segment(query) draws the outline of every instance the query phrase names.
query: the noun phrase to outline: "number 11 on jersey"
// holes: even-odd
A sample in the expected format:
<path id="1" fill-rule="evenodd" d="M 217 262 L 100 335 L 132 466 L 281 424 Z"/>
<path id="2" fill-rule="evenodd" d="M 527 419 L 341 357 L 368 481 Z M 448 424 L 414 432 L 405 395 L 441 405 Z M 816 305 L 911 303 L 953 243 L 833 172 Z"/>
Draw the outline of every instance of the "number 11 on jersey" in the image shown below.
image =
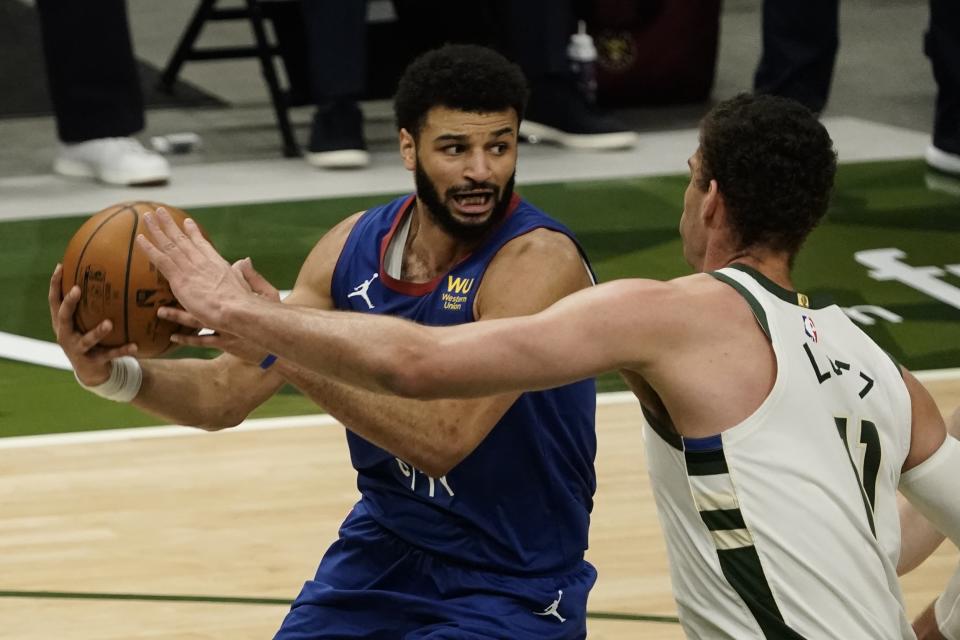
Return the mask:
<path id="1" fill-rule="evenodd" d="M 872 533 L 876 536 L 873 512 L 875 504 L 877 477 L 879 470 L 881 458 L 881 449 L 878 430 L 873 422 L 866 420 L 859 421 L 859 433 L 848 433 L 848 418 L 834 417 L 835 423 L 860 486 L 862 496 L 868 520 Z"/>

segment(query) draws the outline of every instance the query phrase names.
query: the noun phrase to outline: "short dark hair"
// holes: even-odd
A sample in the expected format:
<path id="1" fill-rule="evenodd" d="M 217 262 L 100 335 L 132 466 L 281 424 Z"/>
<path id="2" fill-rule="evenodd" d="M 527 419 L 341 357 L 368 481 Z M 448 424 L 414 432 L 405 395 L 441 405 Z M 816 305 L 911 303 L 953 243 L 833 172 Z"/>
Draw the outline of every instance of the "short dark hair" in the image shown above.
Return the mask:
<path id="1" fill-rule="evenodd" d="M 825 128 L 811 111 L 796 101 L 776 96 L 742 94 L 716 105 L 705 117 L 700 126 L 700 144 L 701 156 L 699 188 L 707 190 L 710 180 L 716 180 L 730 216 L 740 249 L 756 246 L 762 246 L 794 256 L 808 235 L 826 213 L 835 177 L 837 162 L 832 141 Z"/>
<path id="2" fill-rule="evenodd" d="M 521 70 L 496 51 L 482 46 L 457 44 L 444 46 L 421 55 L 409 65 L 400 79 L 394 102 L 397 129 L 405 129 L 417 139 L 430 109 L 440 106 L 472 113 L 491 113 L 513 108 L 522 121 L 528 95 L 527 83 Z"/>

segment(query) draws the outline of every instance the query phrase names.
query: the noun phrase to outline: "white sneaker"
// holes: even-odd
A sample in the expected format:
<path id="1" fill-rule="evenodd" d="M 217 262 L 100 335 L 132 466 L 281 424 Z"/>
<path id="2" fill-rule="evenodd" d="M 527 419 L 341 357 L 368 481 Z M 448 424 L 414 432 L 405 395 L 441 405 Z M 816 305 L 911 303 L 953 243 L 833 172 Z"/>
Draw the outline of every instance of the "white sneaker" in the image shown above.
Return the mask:
<path id="1" fill-rule="evenodd" d="M 639 134 L 633 131 L 586 132 L 582 133 L 570 132 L 534 121 L 525 120 L 520 123 L 520 136 L 533 144 L 544 142 L 557 144 L 564 147 L 581 150 L 594 150 L 601 151 L 627 149 L 633 148 L 639 141 Z"/>
<path id="2" fill-rule="evenodd" d="M 308 151 L 304 152 L 304 156 L 307 162 L 311 165 L 319 168 L 330 169 L 342 169 L 365 168 L 370 164 L 370 156 L 369 152 L 363 149 L 341 149 L 319 152 L 314 152 Z"/>
<path id="3" fill-rule="evenodd" d="M 95 178 L 105 183 L 124 186 L 140 186 L 164 184 L 170 180 L 170 169 L 168 161 L 158 154 L 147 150 L 135 139 L 128 137 L 94 139 L 80 143 L 62 145 L 59 154 L 54 163 L 54 171 L 62 175 L 76 177 Z"/>
<path id="4" fill-rule="evenodd" d="M 944 173 L 960 176 L 960 154 L 951 153 L 940 149 L 931 144 L 927 147 L 925 156 L 926 162 L 929 166 Z"/>

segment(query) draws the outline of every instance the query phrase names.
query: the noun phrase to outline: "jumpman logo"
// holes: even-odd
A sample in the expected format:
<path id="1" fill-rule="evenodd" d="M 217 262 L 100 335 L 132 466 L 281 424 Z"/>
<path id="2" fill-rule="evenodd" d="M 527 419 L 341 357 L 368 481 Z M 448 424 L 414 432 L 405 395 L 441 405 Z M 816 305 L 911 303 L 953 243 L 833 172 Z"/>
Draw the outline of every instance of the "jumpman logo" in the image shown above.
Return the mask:
<path id="1" fill-rule="evenodd" d="M 536 615 L 543 616 L 551 615 L 559 619 L 561 623 L 565 622 L 565 618 L 561 616 L 558 612 L 559 603 L 562 598 L 562 590 L 558 590 L 558 598 L 554 601 L 542 612 L 531 612 Z"/>
<path id="2" fill-rule="evenodd" d="M 368 306 L 368 309 L 373 309 L 374 307 L 369 298 L 367 291 L 374 280 L 378 277 L 378 273 L 373 273 L 370 279 L 366 280 L 359 285 L 355 287 L 352 293 L 348 294 L 347 298 L 355 296 L 361 296 Z"/>

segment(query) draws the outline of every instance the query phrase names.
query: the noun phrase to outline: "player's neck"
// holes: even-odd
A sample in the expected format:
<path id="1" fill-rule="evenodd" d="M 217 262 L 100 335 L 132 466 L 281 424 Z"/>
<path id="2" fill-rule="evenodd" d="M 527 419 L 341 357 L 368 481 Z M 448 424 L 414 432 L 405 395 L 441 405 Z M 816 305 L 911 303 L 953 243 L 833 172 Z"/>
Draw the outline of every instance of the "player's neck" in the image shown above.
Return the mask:
<path id="1" fill-rule="evenodd" d="M 752 247 L 744 249 L 735 249 L 728 247 L 723 249 L 708 247 L 704 260 L 704 272 L 712 271 L 735 264 L 741 264 L 752 268 L 761 273 L 775 283 L 788 290 L 795 290 L 792 280 L 790 258 L 786 253 L 773 251 L 759 247 Z"/>
<path id="2" fill-rule="evenodd" d="M 418 200 L 411 213 L 411 224 L 404 252 L 404 273 L 418 280 L 422 278 L 430 279 L 448 271 L 451 267 L 473 251 L 478 243 L 474 242 L 468 243 L 453 237 L 437 224 L 425 210 L 423 205 Z"/>
<path id="3" fill-rule="evenodd" d="M 719 268 L 735 264 L 748 266 L 761 273 L 779 286 L 791 291 L 795 290 L 791 276 L 791 267 L 789 257 L 781 252 L 773 252 L 762 250 L 751 249 L 738 251 L 728 255 Z"/>

